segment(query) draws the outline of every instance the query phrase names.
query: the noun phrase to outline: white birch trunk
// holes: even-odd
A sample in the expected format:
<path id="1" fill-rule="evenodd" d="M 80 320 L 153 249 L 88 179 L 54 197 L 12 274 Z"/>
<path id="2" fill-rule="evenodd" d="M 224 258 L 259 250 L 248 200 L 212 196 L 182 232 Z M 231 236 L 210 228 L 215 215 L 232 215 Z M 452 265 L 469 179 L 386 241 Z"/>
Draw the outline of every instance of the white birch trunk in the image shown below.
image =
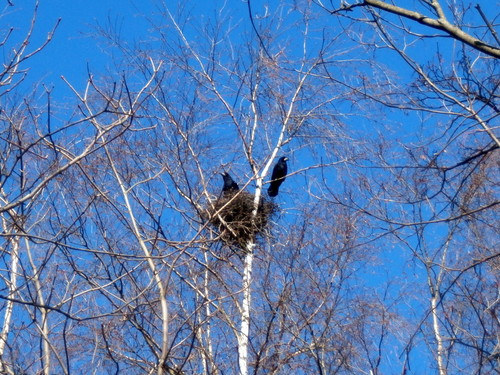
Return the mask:
<path id="1" fill-rule="evenodd" d="M 243 279 L 242 285 L 243 297 L 241 312 L 241 322 L 240 331 L 238 335 L 238 351 L 240 375 L 248 375 L 248 347 L 249 341 L 250 319 L 251 293 L 251 277 L 253 258 L 253 252 L 254 244 L 250 242 L 247 246 L 247 253 L 245 259 Z"/>
<path id="2" fill-rule="evenodd" d="M 5 349 L 11 326 L 11 322 L 14 303 L 12 300 L 14 298 L 17 287 L 17 280 L 19 260 L 19 237 L 16 236 L 12 238 L 11 244 L 12 248 L 10 256 L 10 277 L 8 285 L 8 292 L 2 328 L 0 335 L 0 355 L 1 365 L 0 369 L 2 373 L 5 373 L 10 375 L 14 375 L 14 372 L 11 366 L 4 361 Z M 6 224 L 4 220 L 3 224 L 4 229 Z"/>
<path id="3" fill-rule="evenodd" d="M 43 366 L 42 371 L 44 375 L 50 375 L 51 361 L 50 351 L 51 351 L 49 339 L 48 310 L 44 307 L 40 307 L 41 322 L 41 326 L 37 324 L 39 330 L 40 330 L 42 338 L 42 360 Z M 25 242 L 26 252 L 28 256 L 33 273 L 32 280 L 35 285 L 35 289 L 37 296 L 39 306 L 45 306 L 45 300 L 43 294 L 42 284 L 39 277 L 40 274 L 32 256 L 28 240 L 26 237 L 24 241 Z M 67 372 L 64 368 L 63 363 L 60 361 L 65 374 Z"/>
<path id="4" fill-rule="evenodd" d="M 159 375 L 164 375 L 164 366 L 166 362 L 168 351 L 169 314 L 165 287 L 162 280 L 157 266 L 152 258 L 149 250 L 144 240 L 136 220 L 132 206 L 129 199 L 129 190 L 125 185 L 120 176 L 115 166 L 114 161 L 106 146 L 105 150 L 112 169 L 116 179 L 120 187 L 122 194 L 129 216 L 130 222 L 133 232 L 144 255 L 147 260 L 148 265 L 152 274 L 153 279 L 159 291 L 159 298 L 161 309 L 162 333 L 161 351 L 158 354 L 158 364 L 155 372 Z"/>
<path id="5" fill-rule="evenodd" d="M 437 343 L 437 359 L 439 375 L 446 375 L 447 373 L 444 363 L 444 352 L 443 339 L 440 330 L 438 311 L 439 295 L 434 294 L 431 300 L 432 315 L 434 335 Z"/>

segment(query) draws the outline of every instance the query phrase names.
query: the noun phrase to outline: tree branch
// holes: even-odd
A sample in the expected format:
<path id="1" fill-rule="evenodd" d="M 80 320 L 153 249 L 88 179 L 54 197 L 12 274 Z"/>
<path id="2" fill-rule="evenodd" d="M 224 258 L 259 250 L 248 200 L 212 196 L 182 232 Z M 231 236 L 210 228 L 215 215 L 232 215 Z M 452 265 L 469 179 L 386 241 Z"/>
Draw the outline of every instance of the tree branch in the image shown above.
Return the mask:
<path id="1" fill-rule="evenodd" d="M 451 24 L 444 16 L 438 3 L 434 0 L 433 5 L 440 17 L 436 19 L 426 16 L 421 13 L 390 4 L 380 0 L 364 0 L 364 2 L 356 5 L 361 6 L 370 6 L 417 22 L 435 29 L 443 31 L 453 38 L 466 44 L 479 51 L 496 58 L 500 58 L 500 48 L 495 47 L 484 42 L 463 31 L 463 30 L 456 26 Z"/>

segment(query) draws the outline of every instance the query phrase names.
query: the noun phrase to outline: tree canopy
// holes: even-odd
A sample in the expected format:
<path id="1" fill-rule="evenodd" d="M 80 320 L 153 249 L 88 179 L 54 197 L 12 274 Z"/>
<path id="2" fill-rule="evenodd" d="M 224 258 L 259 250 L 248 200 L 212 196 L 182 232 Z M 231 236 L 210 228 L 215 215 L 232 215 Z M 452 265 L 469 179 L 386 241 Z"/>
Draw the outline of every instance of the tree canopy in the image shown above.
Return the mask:
<path id="1" fill-rule="evenodd" d="M 136 4 L 132 0 L 117 8 L 87 4 L 80 12 L 44 3 L 6 2 L 2 11 L 0 43 L 4 63 L 0 69 L 0 373 L 66 374 L 87 372 L 117 374 L 489 374 L 500 373 L 499 135 L 500 51 L 498 5 L 488 2 L 421 0 L 399 4 L 383 0 L 264 2 L 170 2 L 154 0 Z M 277 189 L 287 176 L 278 200 L 267 199 L 268 182 Z M 274 163 L 285 154 L 293 169 Z"/>

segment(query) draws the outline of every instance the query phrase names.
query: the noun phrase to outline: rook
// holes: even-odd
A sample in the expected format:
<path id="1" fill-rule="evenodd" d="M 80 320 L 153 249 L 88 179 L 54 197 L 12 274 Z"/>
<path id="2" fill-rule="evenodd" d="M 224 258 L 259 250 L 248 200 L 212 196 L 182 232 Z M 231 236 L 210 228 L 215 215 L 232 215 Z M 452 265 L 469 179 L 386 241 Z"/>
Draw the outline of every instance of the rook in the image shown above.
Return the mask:
<path id="1" fill-rule="evenodd" d="M 271 178 L 272 180 L 268 189 L 268 194 L 270 197 L 274 197 L 278 195 L 280 186 L 284 181 L 287 174 L 287 166 L 286 161 L 289 159 L 286 157 L 281 157 L 278 161 L 274 167 Z"/>
<path id="2" fill-rule="evenodd" d="M 233 193 L 239 190 L 239 186 L 237 184 L 230 175 L 226 172 L 222 173 L 224 183 L 222 191 L 225 194 L 229 193 Z"/>

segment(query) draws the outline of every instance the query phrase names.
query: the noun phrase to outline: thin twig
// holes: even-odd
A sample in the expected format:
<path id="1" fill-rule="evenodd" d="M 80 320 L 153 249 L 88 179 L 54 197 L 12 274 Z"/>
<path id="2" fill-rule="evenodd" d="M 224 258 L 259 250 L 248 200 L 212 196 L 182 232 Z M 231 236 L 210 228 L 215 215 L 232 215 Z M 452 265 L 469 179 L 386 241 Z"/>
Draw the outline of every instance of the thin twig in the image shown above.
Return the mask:
<path id="1" fill-rule="evenodd" d="M 498 44 L 500 45 L 500 40 L 496 32 L 489 21 L 486 17 L 479 4 L 476 4 L 475 8 L 476 8 L 493 36 L 497 43 Z"/>

